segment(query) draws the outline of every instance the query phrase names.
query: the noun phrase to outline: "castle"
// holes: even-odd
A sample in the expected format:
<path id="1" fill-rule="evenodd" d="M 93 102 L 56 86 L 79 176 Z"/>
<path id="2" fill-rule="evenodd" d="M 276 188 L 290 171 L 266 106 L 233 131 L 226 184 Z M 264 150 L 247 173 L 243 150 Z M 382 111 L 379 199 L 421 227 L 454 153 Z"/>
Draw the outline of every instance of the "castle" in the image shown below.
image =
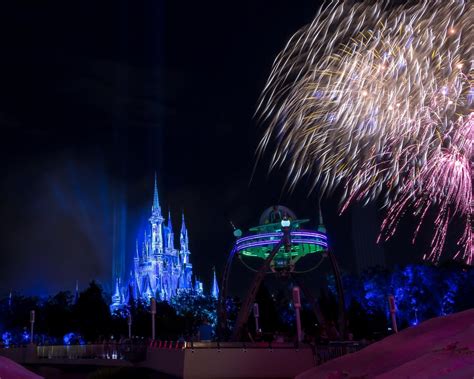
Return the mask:
<path id="1" fill-rule="evenodd" d="M 136 249 L 130 274 L 130 278 L 126 281 L 122 281 L 122 278 L 115 278 L 115 289 L 112 299 L 111 310 L 113 311 L 127 305 L 133 299 L 141 299 L 148 301 L 153 297 L 159 300 L 168 301 L 180 291 L 191 291 L 196 294 L 203 294 L 203 286 L 202 282 L 193 277 L 193 268 L 190 260 L 189 239 L 183 213 L 179 239 L 179 248 L 175 248 L 175 236 L 172 225 L 170 212 L 165 225 L 159 202 L 157 183 L 155 176 L 153 203 L 149 220 L 150 226 L 145 229 L 140 250 L 137 238 Z M 211 295 L 217 299 L 219 290 L 214 269 L 213 281 Z"/>

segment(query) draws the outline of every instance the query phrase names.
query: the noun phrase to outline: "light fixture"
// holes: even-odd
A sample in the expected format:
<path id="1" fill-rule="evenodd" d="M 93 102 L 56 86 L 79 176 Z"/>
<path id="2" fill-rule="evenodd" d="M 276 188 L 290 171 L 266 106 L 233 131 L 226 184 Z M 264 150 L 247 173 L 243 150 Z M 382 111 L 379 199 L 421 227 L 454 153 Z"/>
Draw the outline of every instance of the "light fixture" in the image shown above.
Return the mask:
<path id="1" fill-rule="evenodd" d="M 289 227 L 291 223 L 289 219 L 284 219 L 281 221 L 281 225 L 284 229 L 285 228 Z"/>

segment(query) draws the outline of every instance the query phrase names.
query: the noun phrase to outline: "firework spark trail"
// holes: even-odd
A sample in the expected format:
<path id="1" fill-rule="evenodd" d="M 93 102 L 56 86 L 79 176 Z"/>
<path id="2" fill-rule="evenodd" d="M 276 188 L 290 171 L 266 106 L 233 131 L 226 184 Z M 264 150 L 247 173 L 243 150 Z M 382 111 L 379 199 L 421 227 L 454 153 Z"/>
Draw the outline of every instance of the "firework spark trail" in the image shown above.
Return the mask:
<path id="1" fill-rule="evenodd" d="M 341 1 L 333 1 L 321 9 L 311 24 L 296 33 L 277 57 L 259 103 L 258 112 L 269 125 L 258 148 L 261 152 L 274 140 L 275 146 L 271 166 L 288 165 L 288 184 L 292 187 L 304 176 L 309 175 L 322 193 L 329 193 L 341 184 L 345 189 L 342 201 L 342 211 L 353 201 L 371 202 L 383 194 L 388 213 L 381 232 L 386 236 L 393 235 L 402 216 L 410 209 L 421 216 L 416 235 L 429 208 L 437 208 L 436 229 L 429 259 L 437 260 L 444 246 L 448 225 L 453 217 L 465 218 L 465 229 L 459 243 L 461 251 L 458 255 L 472 263 L 472 173 L 474 126 L 474 4 L 467 0 L 413 1 L 402 7 L 391 6 L 389 1 L 351 4 Z"/>

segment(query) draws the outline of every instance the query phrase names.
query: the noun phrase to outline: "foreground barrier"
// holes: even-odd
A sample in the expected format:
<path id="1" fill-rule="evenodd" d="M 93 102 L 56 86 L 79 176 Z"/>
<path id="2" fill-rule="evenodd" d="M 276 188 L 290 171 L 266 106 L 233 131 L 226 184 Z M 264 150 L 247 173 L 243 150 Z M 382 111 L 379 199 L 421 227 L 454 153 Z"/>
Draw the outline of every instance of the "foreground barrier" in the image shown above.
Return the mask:
<path id="1" fill-rule="evenodd" d="M 107 342 L 100 344 L 78 345 L 61 345 L 39 346 L 29 345 L 25 347 L 9 348 L 0 348 L 0 353 L 20 364 L 63 365 L 72 364 L 106 366 L 138 366 L 150 368 L 163 373 L 188 379 L 237 377 L 242 378 L 291 378 L 302 372 L 335 358 L 357 351 L 366 346 L 357 342 L 343 343 L 339 342 L 313 346 L 304 344 L 296 345 L 292 343 L 269 343 L 265 342 L 249 343 L 162 341 L 150 341 L 146 343 L 123 343 Z"/>
<path id="2" fill-rule="evenodd" d="M 292 378 L 300 373 L 334 358 L 360 350 L 366 345 L 351 342 L 345 343 L 330 343 L 326 345 L 296 345 L 292 343 L 237 343 L 154 341 L 149 344 L 147 352 L 147 358 L 141 365 L 171 375 L 188 379 L 215 378 L 228 378 L 232 377 L 247 378 Z"/>
<path id="3" fill-rule="evenodd" d="M 101 344 L 71 345 L 61 345 L 39 346 L 37 348 L 37 359 L 70 359 L 74 360 L 83 359 L 125 360 L 135 362 L 145 359 L 147 346 L 143 344 L 138 345 L 129 343 L 105 343 Z"/>

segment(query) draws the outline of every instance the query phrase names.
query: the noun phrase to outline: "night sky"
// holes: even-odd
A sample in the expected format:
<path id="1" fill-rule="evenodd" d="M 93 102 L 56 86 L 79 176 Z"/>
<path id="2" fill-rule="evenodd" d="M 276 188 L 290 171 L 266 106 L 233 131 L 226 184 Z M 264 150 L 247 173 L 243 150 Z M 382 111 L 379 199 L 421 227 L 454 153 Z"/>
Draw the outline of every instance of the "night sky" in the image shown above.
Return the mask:
<path id="1" fill-rule="evenodd" d="M 152 201 L 153 175 L 157 172 L 160 200 L 165 215 L 170 208 L 177 235 L 183 209 L 186 216 L 195 273 L 208 285 L 214 264 L 221 271 L 233 241 L 230 221 L 242 228 L 255 226 L 263 209 L 276 203 L 286 204 L 301 217 L 316 218 L 316 195 L 307 195 L 307 187 L 303 182 L 293 193 L 283 192 L 284 172 L 267 173 L 267 161 L 263 159 L 251 181 L 256 147 L 263 128 L 254 117 L 256 103 L 275 56 L 294 32 L 312 19 L 320 3 L 313 0 L 260 0 L 183 2 L 179 1 L 80 1 L 18 0 L 0 4 L 1 47 L 0 82 L 1 167 L 0 294 L 10 290 L 39 294 L 73 288 L 77 278 L 82 286 L 96 278 L 109 290 L 112 277 L 112 252 L 119 243 L 129 256 L 133 255 L 136 235 L 147 222 Z M 379 216 L 371 209 L 337 216 L 337 199 L 330 199 L 322 205 L 330 237 L 343 269 L 350 271 L 354 265 L 354 251 L 351 234 L 353 222 L 368 224 L 367 239 L 373 245 L 373 223 Z M 389 263 L 406 261 L 408 245 L 403 237 L 385 247 Z M 249 278 L 240 267 L 232 278 L 234 289 Z M 117 228 L 117 216 L 125 221 L 121 236 Z"/>

